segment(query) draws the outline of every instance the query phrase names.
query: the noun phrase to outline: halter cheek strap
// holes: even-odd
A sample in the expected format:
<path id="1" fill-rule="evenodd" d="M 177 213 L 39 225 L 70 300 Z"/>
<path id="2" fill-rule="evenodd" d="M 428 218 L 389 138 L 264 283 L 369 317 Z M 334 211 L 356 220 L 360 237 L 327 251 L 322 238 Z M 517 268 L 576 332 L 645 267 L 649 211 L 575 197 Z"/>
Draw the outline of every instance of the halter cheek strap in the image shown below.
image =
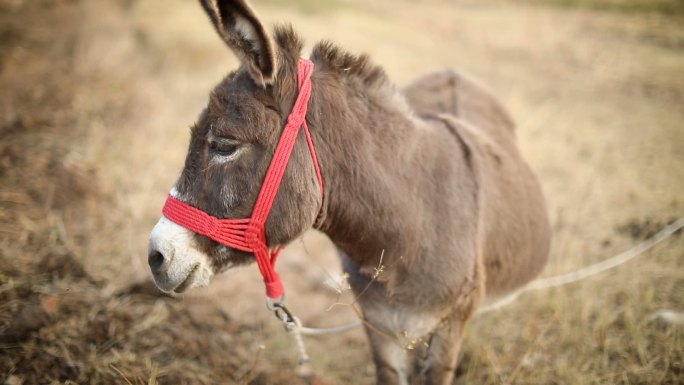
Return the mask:
<path id="1" fill-rule="evenodd" d="M 267 298 L 280 299 L 284 293 L 284 288 L 280 278 L 274 268 L 280 249 L 270 252 L 266 242 L 265 225 L 281 183 L 287 165 L 292 153 L 300 128 L 304 127 L 304 132 L 313 162 L 322 198 L 324 194 L 323 181 L 318 160 L 309 129 L 306 122 L 306 114 L 312 87 L 310 79 L 314 65 L 310 60 L 300 59 L 298 63 L 298 96 L 281 135 L 250 218 L 240 219 L 220 219 L 212 216 L 169 195 L 163 209 L 163 215 L 170 220 L 198 234 L 206 236 L 221 244 L 235 249 L 254 254 L 266 288 Z"/>

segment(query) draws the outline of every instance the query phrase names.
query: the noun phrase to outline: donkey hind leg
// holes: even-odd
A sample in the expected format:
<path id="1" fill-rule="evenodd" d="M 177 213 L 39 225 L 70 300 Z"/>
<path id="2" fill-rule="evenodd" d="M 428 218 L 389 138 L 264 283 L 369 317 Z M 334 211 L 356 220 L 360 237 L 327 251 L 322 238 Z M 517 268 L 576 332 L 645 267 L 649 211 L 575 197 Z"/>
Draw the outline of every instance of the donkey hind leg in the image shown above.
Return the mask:
<path id="1" fill-rule="evenodd" d="M 430 340 L 421 370 L 413 384 L 438 385 L 448 385 L 452 383 L 456 371 L 459 352 L 463 334 L 464 322 L 460 320 L 460 317 L 451 316 L 443 320 L 435 329 Z"/>

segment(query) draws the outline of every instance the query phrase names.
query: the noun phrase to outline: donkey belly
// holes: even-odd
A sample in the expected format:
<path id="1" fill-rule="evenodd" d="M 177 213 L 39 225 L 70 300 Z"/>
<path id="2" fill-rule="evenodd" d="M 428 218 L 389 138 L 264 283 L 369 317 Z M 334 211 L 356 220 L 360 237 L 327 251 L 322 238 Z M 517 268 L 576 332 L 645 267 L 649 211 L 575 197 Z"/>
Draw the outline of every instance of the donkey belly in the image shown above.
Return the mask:
<path id="1" fill-rule="evenodd" d="M 481 260 L 485 271 L 487 297 L 504 294 L 526 283 L 536 276 L 544 267 L 548 257 L 550 238 L 550 227 L 545 203 L 539 183 L 529 167 L 522 158 L 514 142 L 494 138 L 487 132 L 461 119 L 455 118 L 447 118 L 453 131 L 468 145 L 472 162 L 473 171 L 476 176 L 479 200 L 478 226 L 480 230 L 482 246 Z"/>
<path id="2" fill-rule="evenodd" d="M 484 239 L 482 259 L 485 268 L 487 293 L 493 296 L 506 293 L 527 282 L 539 273 L 545 264 L 548 256 L 550 233 L 547 213 L 544 200 L 538 181 L 519 153 L 514 134 L 514 125 L 508 114 L 495 97 L 476 82 L 450 70 L 443 70 L 421 76 L 402 90 L 407 100 L 420 115 L 432 115 L 447 114 L 453 117 L 451 124 L 456 133 L 469 143 L 480 180 L 481 208 L 480 216 Z"/>
<path id="3" fill-rule="evenodd" d="M 497 186 L 493 186 L 490 191 L 484 193 L 483 200 L 484 205 L 483 210 L 484 245 L 483 256 L 486 278 L 487 298 L 504 294 L 530 281 L 543 269 L 548 258 L 550 239 L 550 228 L 545 204 L 538 181 L 521 158 L 515 168 L 516 172 L 506 175 L 499 175 Z"/>

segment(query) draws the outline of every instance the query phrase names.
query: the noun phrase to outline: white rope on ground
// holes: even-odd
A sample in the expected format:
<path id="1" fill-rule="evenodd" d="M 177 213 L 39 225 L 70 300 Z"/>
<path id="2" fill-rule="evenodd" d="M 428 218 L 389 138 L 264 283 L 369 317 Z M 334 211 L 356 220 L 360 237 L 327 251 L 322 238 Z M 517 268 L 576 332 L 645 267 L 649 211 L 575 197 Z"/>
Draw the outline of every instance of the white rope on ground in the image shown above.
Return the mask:
<path id="1" fill-rule="evenodd" d="M 575 282 L 600 273 L 618 266 L 628 261 L 645 252 L 664 240 L 680 229 L 684 228 L 684 217 L 680 217 L 678 220 L 666 226 L 657 233 L 643 242 L 626 251 L 600 262 L 566 274 L 534 280 L 516 291 L 500 299 L 493 303 L 480 307 L 475 315 L 480 315 L 486 313 L 502 308 L 514 302 L 521 295 L 526 292 L 530 291 L 556 287 Z M 299 321 L 297 327 L 299 334 L 309 335 L 341 334 L 355 329 L 363 325 L 361 322 L 354 323 L 338 327 L 328 328 L 317 328 L 303 327 Z"/>
<path id="2" fill-rule="evenodd" d="M 643 242 L 626 251 L 608 259 L 572 272 L 556 276 L 538 279 L 531 282 L 505 297 L 493 303 L 482 307 L 477 311 L 476 315 L 482 314 L 499 309 L 513 302 L 522 294 L 529 291 L 538 290 L 560 286 L 581 280 L 600 273 L 618 266 L 645 252 L 670 236 L 675 232 L 684 227 L 684 217 L 680 217 L 678 220 L 666 226 L 656 234 Z"/>
<path id="3" fill-rule="evenodd" d="M 299 326 L 299 330 L 301 334 L 306 335 L 316 335 L 337 334 L 341 334 L 355 329 L 363 325 L 361 322 L 356 322 L 338 327 L 324 328 L 313 328 L 309 327 Z"/>

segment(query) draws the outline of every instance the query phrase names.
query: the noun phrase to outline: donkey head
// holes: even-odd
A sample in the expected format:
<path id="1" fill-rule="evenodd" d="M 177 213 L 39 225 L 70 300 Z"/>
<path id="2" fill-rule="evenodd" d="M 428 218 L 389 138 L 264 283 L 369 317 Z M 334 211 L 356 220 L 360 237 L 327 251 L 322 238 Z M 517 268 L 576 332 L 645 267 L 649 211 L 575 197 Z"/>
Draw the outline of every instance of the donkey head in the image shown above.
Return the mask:
<path id="1" fill-rule="evenodd" d="M 297 62 L 303 45 L 290 28 L 277 29 L 274 39 L 270 36 L 249 6 L 243 1 L 201 0 L 200 2 L 220 36 L 241 61 L 240 68 L 226 77 L 211 93 L 208 104 L 191 130 L 191 138 L 184 168 L 171 193 L 174 197 L 215 217 L 223 219 L 249 218 L 284 124 L 297 96 Z M 149 243 L 149 264 L 158 287 L 163 290 L 180 292 L 188 288 L 207 285 L 212 275 L 234 266 L 254 261 L 254 255 L 224 246 L 206 237 L 194 233 L 162 216 L 154 228 Z M 265 233 L 269 248 L 289 243 L 313 224 L 321 204 L 321 200 L 315 172 L 304 136 L 300 133 L 265 227 Z"/>

